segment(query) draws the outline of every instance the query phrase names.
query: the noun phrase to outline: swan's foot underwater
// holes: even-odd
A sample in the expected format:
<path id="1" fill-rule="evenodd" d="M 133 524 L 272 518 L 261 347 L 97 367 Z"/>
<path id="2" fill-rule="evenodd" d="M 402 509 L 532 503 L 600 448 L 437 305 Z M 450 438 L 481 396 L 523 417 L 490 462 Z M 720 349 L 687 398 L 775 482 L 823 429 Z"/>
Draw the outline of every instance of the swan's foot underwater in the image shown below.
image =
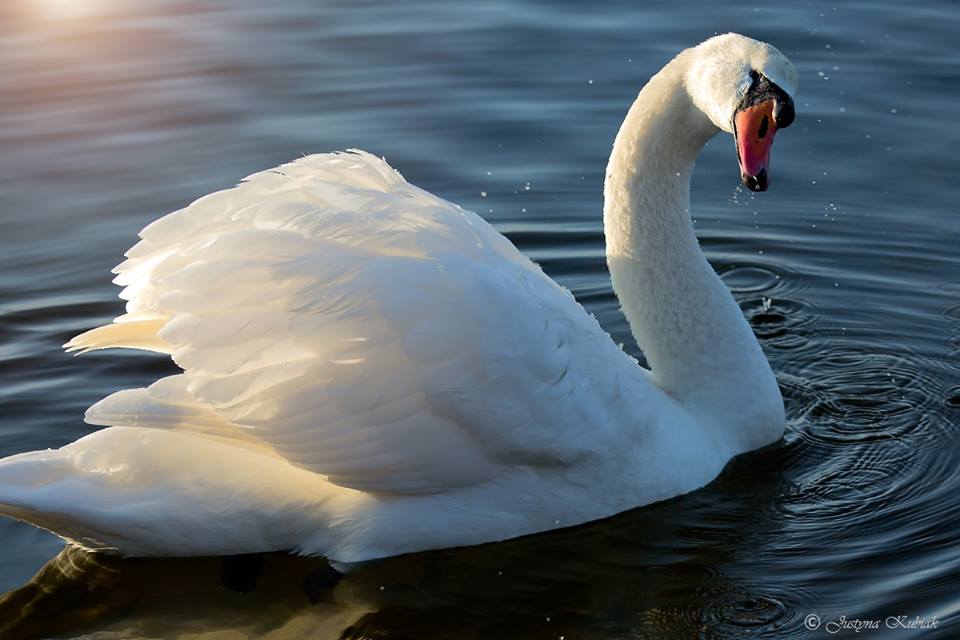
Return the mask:
<path id="1" fill-rule="evenodd" d="M 306 577 L 303 582 L 303 591 L 311 604 L 316 604 L 331 597 L 333 588 L 343 579 L 345 574 L 339 571 L 330 564 L 315 570 Z"/>
<path id="2" fill-rule="evenodd" d="M 221 567 L 221 585 L 236 592 L 244 594 L 253 592 L 262 574 L 267 558 L 265 554 L 243 554 L 245 555 L 227 556 L 220 559 Z M 357 568 L 336 563 L 327 563 L 308 574 L 303 581 L 303 593 L 311 604 L 330 600 L 332 591 L 349 570 Z"/>
<path id="3" fill-rule="evenodd" d="M 226 556 L 221 559 L 221 585 L 240 593 L 248 593 L 254 590 L 262 571 L 265 560 L 263 553 Z"/>

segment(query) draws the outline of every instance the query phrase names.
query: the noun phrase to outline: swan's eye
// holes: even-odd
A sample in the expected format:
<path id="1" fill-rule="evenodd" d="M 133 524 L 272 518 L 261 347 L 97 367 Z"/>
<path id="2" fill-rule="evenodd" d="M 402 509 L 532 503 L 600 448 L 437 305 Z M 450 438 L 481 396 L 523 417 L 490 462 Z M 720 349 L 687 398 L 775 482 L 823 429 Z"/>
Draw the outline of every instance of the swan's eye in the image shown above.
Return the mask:
<path id="1" fill-rule="evenodd" d="M 755 69 L 751 69 L 748 74 L 750 81 L 745 94 L 744 99 L 754 92 L 760 83 L 762 76 Z"/>

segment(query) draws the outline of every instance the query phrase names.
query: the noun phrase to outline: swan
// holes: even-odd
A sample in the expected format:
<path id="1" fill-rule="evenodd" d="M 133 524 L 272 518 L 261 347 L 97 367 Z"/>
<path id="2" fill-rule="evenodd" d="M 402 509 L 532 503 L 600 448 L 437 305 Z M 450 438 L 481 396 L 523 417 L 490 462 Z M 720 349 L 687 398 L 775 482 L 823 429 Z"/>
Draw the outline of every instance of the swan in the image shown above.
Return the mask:
<path id="1" fill-rule="evenodd" d="M 213 193 L 146 226 L 115 272 L 127 310 L 112 323 L 76 336 L 64 346 L 75 353 L 120 346 L 168 354 L 183 371 L 142 388 L 118 391 L 86 411 L 87 423 L 108 426 L 61 448 L 17 454 L 0 460 L 0 513 L 51 531 L 83 549 L 133 556 L 225 555 L 280 550 L 328 557 L 337 567 L 422 550 L 480 544 L 582 523 L 696 490 L 713 480 L 733 456 L 776 442 L 784 431 L 784 407 L 775 377 L 741 310 L 702 254 L 689 216 L 689 186 L 695 160 L 704 144 L 721 130 L 733 134 L 743 182 L 754 191 L 766 190 L 773 134 L 793 121 L 797 74 L 789 60 L 770 44 L 726 33 L 681 52 L 643 87 L 616 136 L 605 178 L 603 220 L 611 281 L 649 370 L 625 353 L 575 299 L 482 218 L 408 183 L 383 160 L 360 150 L 313 155 L 249 176 L 234 188 Z"/>

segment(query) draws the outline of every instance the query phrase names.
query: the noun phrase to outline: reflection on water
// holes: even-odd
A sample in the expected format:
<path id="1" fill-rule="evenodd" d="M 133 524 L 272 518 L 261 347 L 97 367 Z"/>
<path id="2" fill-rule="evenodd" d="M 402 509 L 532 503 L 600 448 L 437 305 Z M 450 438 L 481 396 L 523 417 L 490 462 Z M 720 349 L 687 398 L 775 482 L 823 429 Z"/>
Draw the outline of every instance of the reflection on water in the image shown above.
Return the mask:
<path id="1" fill-rule="evenodd" d="M 69 359 L 59 345 L 122 311 L 107 273 L 146 222 L 239 178 L 304 153 L 359 146 L 384 156 L 412 182 L 481 213 L 574 294 L 628 350 L 637 355 L 605 272 L 600 215 L 603 172 L 613 135 L 639 86 L 677 51 L 718 31 L 735 30 L 771 41 L 793 58 L 801 74 L 797 124 L 776 138 L 770 192 L 757 196 L 739 188 L 732 141 L 721 136 L 707 147 L 694 176 L 693 215 L 705 254 L 734 292 L 778 374 L 791 422 L 783 442 L 732 462 L 719 480 L 700 492 L 597 523 L 494 545 L 421 554 L 368 565 L 338 580 L 321 560 L 273 556 L 236 559 L 124 560 L 61 550 L 59 539 L 17 522 L 0 523 L 0 638 L 394 637 L 675 638 L 809 637 L 803 618 L 937 616 L 939 629 L 889 637 L 955 638 L 960 634 L 960 470 L 960 234 L 957 127 L 949 125 L 960 77 L 954 54 L 959 8 L 949 1 L 842 3 L 802 0 L 772 3 L 543 3 L 535 0 L 383 3 L 227 0 L 4 0 L 0 5 L 0 194 L 0 455 L 64 444 L 92 430 L 80 421 L 85 407 L 116 389 L 142 386 L 176 369 L 165 359 L 124 352 Z"/>
<path id="2" fill-rule="evenodd" d="M 314 586 L 329 570 L 324 562 L 280 555 L 261 557 L 174 559 L 125 559 L 91 554 L 69 547 L 46 564 L 30 583 L 0 598 L 0 634 L 5 638 L 39 638 L 76 633 L 77 629 L 98 628 L 84 638 L 130 638 L 137 637 L 204 638 L 221 637 L 228 630 L 233 638 L 335 638 L 365 612 L 362 603 L 334 593 L 330 584 Z M 205 614 L 199 618 L 194 614 L 200 608 Z"/>
<path id="3" fill-rule="evenodd" d="M 708 491 L 580 527 L 490 545 L 409 555 L 362 566 L 342 577 L 320 560 L 276 554 L 226 558 L 174 559 L 119 559 L 68 549 L 49 562 L 31 583 L 0 600 L 0 618 L 12 621 L 5 633 L 24 638 L 93 626 L 100 630 L 90 638 L 178 637 L 216 637 L 227 629 L 248 638 L 340 637 L 571 637 L 604 638 L 629 630 L 654 633 L 663 638 L 686 638 L 707 625 L 717 637 L 738 638 L 746 631 L 795 629 L 799 623 L 798 598 L 803 594 L 779 585 L 754 586 L 719 574 L 714 568 L 750 551 L 751 535 L 770 535 L 779 528 L 777 513 L 761 513 L 771 497 L 777 494 L 784 449 L 775 447 L 749 456 Z M 741 494 L 741 482 L 764 480 L 759 492 L 730 501 L 723 496 Z M 759 515 L 753 531 L 745 535 L 738 516 L 755 511 Z M 29 603 L 29 615 L 18 617 L 16 612 Z"/>

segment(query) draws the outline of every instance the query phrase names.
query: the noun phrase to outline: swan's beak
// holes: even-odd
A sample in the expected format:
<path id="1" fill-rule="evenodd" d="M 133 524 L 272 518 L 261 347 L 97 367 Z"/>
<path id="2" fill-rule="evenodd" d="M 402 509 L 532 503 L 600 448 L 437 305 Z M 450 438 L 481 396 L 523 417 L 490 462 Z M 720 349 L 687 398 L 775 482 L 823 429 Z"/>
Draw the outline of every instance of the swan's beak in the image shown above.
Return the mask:
<path id="1" fill-rule="evenodd" d="M 769 99 L 751 106 L 745 107 L 736 113 L 734 130 L 742 181 L 750 190 L 758 192 L 767 190 L 769 182 L 768 174 L 772 142 L 778 127 L 775 116 L 776 100 Z"/>

